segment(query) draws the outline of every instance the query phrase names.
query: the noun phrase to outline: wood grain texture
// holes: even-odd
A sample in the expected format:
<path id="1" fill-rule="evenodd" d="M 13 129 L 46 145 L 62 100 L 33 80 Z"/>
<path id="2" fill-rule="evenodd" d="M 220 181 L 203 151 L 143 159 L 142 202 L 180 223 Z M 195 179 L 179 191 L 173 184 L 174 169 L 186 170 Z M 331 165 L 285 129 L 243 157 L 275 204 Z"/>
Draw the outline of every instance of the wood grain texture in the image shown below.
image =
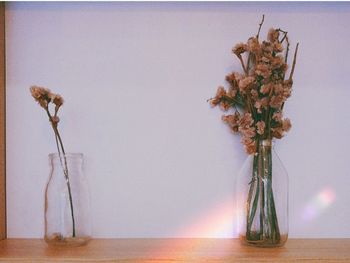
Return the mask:
<path id="1" fill-rule="evenodd" d="M 208 263 L 249 262 L 350 262 L 350 239 L 291 239 L 287 242 L 285 247 L 279 248 L 258 248 L 241 246 L 238 239 L 94 239 L 85 247 L 72 248 L 48 247 L 44 241 L 39 239 L 7 239 L 0 242 L 0 262 L 7 262 L 122 262 L 148 263 L 153 262 L 204 262 Z"/>
<path id="2" fill-rule="evenodd" d="M 5 138 L 5 102 L 6 98 L 5 93 L 5 2 L 0 2 L 0 239 L 6 238 L 6 191 L 5 170 L 6 172 L 5 163 L 5 151 L 6 153 Z"/>

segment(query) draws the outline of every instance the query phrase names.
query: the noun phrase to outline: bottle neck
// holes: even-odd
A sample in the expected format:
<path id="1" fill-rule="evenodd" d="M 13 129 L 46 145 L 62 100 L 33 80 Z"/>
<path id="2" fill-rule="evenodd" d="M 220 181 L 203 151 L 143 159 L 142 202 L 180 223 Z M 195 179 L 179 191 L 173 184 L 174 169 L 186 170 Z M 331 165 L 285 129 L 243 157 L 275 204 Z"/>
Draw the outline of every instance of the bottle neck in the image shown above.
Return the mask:
<path id="1" fill-rule="evenodd" d="M 272 140 L 270 139 L 265 139 L 263 140 L 259 140 L 258 145 L 258 153 L 262 153 L 271 152 L 272 148 Z"/>
<path id="2" fill-rule="evenodd" d="M 56 172 L 62 172 L 67 169 L 69 173 L 73 172 L 75 173 L 78 171 L 82 170 L 83 164 L 83 154 L 79 153 L 68 153 L 59 155 L 58 153 L 50 153 L 49 156 L 50 163 L 52 167 L 52 169 Z"/>
<path id="3" fill-rule="evenodd" d="M 264 140 L 259 140 L 259 146 L 262 147 L 272 147 L 272 140 L 270 139 L 262 139 Z"/>

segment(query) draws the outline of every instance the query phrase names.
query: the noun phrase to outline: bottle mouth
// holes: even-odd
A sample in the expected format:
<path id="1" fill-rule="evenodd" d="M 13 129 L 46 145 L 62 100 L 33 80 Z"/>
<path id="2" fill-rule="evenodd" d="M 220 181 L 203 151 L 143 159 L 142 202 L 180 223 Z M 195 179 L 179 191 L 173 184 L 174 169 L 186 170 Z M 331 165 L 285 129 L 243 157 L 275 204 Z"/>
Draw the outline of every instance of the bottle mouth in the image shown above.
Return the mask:
<path id="1" fill-rule="evenodd" d="M 65 157 L 71 159 L 83 159 L 83 153 L 68 153 L 62 154 L 61 152 L 61 157 L 63 158 Z M 57 153 L 51 153 L 48 155 L 50 159 L 55 159 L 59 158 L 59 154 Z"/>

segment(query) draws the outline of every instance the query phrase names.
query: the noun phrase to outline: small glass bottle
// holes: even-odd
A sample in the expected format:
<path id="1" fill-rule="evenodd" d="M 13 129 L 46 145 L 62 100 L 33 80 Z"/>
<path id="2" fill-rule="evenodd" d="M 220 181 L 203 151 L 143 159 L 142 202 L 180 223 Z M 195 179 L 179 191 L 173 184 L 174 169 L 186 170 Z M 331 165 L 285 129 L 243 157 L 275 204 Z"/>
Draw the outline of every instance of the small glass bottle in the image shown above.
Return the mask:
<path id="1" fill-rule="evenodd" d="M 51 168 L 50 175 L 46 188 L 45 195 L 45 241 L 50 245 L 75 246 L 85 245 L 91 238 L 91 226 L 90 199 L 87 181 L 83 172 L 83 154 L 79 153 L 71 153 L 65 154 L 51 153 L 49 159 Z"/>

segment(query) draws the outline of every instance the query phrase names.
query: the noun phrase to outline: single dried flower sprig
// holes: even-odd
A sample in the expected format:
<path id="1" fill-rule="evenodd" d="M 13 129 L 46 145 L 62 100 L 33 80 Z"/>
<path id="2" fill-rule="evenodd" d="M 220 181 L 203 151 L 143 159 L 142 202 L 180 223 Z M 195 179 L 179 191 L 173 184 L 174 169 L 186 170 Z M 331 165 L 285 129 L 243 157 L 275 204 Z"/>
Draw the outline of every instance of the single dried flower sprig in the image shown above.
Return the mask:
<path id="1" fill-rule="evenodd" d="M 64 174 L 68 191 L 70 206 L 72 222 L 72 236 L 74 237 L 76 236 L 74 212 L 72 195 L 71 190 L 68 167 L 67 162 L 66 155 L 63 143 L 58 128 L 58 124 L 60 120 L 58 116 L 58 112 L 60 108 L 64 102 L 63 98 L 58 94 L 53 93 L 48 89 L 43 87 L 35 86 L 31 86 L 30 89 L 31 94 L 33 97 L 46 112 L 48 116 L 50 122 L 55 134 L 55 139 L 60 161 Z M 54 104 L 54 114 L 51 114 L 50 109 L 50 104 Z"/>
<path id="2" fill-rule="evenodd" d="M 291 70 L 288 79 L 285 78 L 288 67 L 287 63 L 290 43 L 289 45 L 288 33 L 280 29 L 270 29 L 267 36 L 267 40 L 263 41 L 259 40 L 260 31 L 264 21 L 263 16 L 258 32 L 255 36 L 248 39 L 247 43 L 240 43 L 234 46 L 232 52 L 239 59 L 244 73 L 232 72 L 225 77 L 229 85 L 228 90 L 221 86 L 218 89 L 215 97 L 208 100 L 212 106 L 218 106 L 224 111 L 234 108 L 234 114 L 222 116 L 222 120 L 230 127 L 233 132 L 242 134 L 242 141 L 248 154 L 256 153 L 259 140 L 270 139 L 275 138 L 280 139 L 290 130 L 291 126 L 290 120 L 282 117 L 284 104 L 291 95 L 293 82 L 293 77 L 296 61 L 299 43 L 296 46 Z"/>

